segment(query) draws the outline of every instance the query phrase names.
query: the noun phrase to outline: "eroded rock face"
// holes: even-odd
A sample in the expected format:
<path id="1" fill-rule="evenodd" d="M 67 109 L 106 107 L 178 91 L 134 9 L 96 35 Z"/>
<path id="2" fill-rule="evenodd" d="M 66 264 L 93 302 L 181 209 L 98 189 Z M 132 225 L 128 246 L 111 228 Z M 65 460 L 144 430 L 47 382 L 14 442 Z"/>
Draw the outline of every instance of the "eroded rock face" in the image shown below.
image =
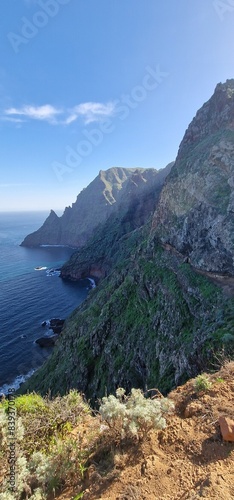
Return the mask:
<path id="1" fill-rule="evenodd" d="M 99 280 L 105 277 L 121 255 L 128 238 L 128 234 L 140 227 L 144 226 L 152 216 L 159 198 L 164 182 L 172 167 L 173 162 L 163 169 L 159 171 L 152 169 L 138 169 L 134 170 L 124 184 L 119 192 L 117 201 L 113 207 L 112 212 L 104 223 L 96 229 L 92 237 L 84 247 L 73 254 L 67 263 L 61 268 L 61 277 L 76 280 L 89 276 L 93 276 Z"/>
<path id="2" fill-rule="evenodd" d="M 162 190 L 159 203 L 154 215 L 152 227 L 152 235 L 156 232 L 164 243 L 168 243 L 176 248 L 180 252 L 189 257 L 192 264 L 203 270 L 230 274 L 234 275 L 234 242 L 233 238 L 234 230 L 234 80 L 229 80 L 224 84 L 217 85 L 214 95 L 199 111 L 188 128 L 181 143 L 175 164 Z"/>
<path id="3" fill-rule="evenodd" d="M 44 223 L 37 231 L 27 236 L 22 243 L 22 246 L 33 247 L 43 244 L 56 245 L 65 245 L 79 248 L 84 246 L 88 240 L 94 233 L 96 228 L 107 220 L 110 215 L 129 199 L 129 203 L 136 194 L 144 191 L 145 185 L 151 184 L 153 188 L 155 182 L 160 189 L 166 176 L 170 171 L 170 167 L 160 171 L 153 169 L 113 167 L 105 171 L 100 171 L 98 176 L 79 194 L 76 201 L 71 207 L 67 207 L 61 217 L 58 217 L 53 209 Z M 146 206 L 145 210 L 149 209 L 149 202 L 148 207 Z"/>

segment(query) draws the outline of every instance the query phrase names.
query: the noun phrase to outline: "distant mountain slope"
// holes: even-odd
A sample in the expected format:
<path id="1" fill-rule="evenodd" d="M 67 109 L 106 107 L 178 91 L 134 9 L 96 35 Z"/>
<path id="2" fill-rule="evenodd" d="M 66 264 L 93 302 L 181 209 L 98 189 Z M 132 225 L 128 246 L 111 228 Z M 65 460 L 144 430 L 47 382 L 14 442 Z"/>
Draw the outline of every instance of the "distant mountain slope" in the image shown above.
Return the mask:
<path id="1" fill-rule="evenodd" d="M 157 172 L 151 169 L 145 170 L 144 172 L 136 171 L 126 181 L 122 189 L 116 204 L 116 208 L 105 222 L 97 227 L 92 237 L 84 247 L 75 252 L 66 264 L 62 267 L 62 278 L 79 279 L 85 276 L 93 276 L 99 278 L 105 276 L 122 256 L 122 251 L 131 232 L 144 225 L 151 220 L 166 178 L 172 168 L 173 162 L 163 169 Z"/>
<path id="2" fill-rule="evenodd" d="M 165 173 L 154 169 L 128 168 L 115 167 L 104 171 L 100 171 L 98 176 L 78 196 L 76 202 L 72 204 L 72 207 L 67 207 L 61 217 L 58 217 L 54 211 L 52 211 L 40 229 L 26 237 L 22 243 L 22 246 L 34 247 L 43 244 L 59 244 L 68 245 L 76 247 L 82 247 L 92 235 L 99 224 L 105 222 L 108 218 L 121 204 L 128 202 L 129 196 L 136 195 L 136 191 L 144 191 L 145 185 L 154 185 L 158 179 L 161 188 L 165 177 Z M 170 171 L 167 169 L 166 174 Z"/>
<path id="3" fill-rule="evenodd" d="M 159 235 L 162 241 L 173 246 L 180 252 L 188 257 L 193 265 L 203 270 L 234 274 L 234 80 L 228 80 L 223 84 L 218 84 L 212 97 L 202 106 L 189 126 L 181 143 L 175 164 L 163 188 L 153 221 L 153 234 Z"/>

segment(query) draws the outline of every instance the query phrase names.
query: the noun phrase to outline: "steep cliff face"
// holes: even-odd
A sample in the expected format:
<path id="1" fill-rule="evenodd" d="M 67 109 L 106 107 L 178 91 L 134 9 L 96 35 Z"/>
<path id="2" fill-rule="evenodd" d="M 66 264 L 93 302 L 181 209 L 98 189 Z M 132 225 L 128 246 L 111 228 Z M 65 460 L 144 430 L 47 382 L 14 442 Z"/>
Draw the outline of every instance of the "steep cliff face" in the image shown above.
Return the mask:
<path id="1" fill-rule="evenodd" d="M 146 184 L 142 173 L 137 172 L 126 182 L 127 198 L 123 195 L 118 212 L 112 214 L 105 223 L 95 233 L 92 240 L 63 269 L 63 276 L 77 278 L 88 272 L 99 272 L 104 279 L 88 298 L 68 319 L 52 356 L 45 366 L 34 375 L 23 390 L 31 389 L 64 393 L 73 386 L 95 399 L 113 391 L 118 386 L 147 388 L 157 387 L 165 393 L 173 387 L 216 363 L 223 356 L 234 357 L 234 267 L 233 263 L 234 225 L 233 195 L 234 183 L 234 79 L 223 85 L 218 85 L 212 98 L 200 110 L 189 127 L 181 144 L 176 162 L 167 178 L 161 193 L 159 189 L 155 198 L 151 191 L 144 191 Z M 144 186 L 140 198 L 134 195 L 136 185 Z M 156 210 L 152 214 L 152 207 L 156 202 Z M 148 203 L 151 195 L 153 202 Z"/>
<path id="2" fill-rule="evenodd" d="M 49 215 L 39 230 L 27 236 L 21 244 L 23 246 L 36 247 L 42 244 L 46 244 L 51 245 L 56 244 L 60 244 L 61 240 L 62 227 L 61 226 L 61 218 L 57 216 L 57 215 L 52 209 Z M 43 239 L 42 237 L 43 234 Z"/>
<path id="3" fill-rule="evenodd" d="M 22 243 L 23 246 L 38 246 L 41 244 L 59 244 L 77 247 L 82 247 L 93 234 L 98 225 L 106 221 L 112 212 L 117 210 L 120 204 L 122 205 L 125 197 L 132 196 L 133 191 L 141 193 L 143 185 L 154 181 L 158 175 L 161 180 L 163 175 L 155 169 L 149 169 L 111 168 L 106 171 L 100 171 L 98 176 L 78 196 L 76 202 L 72 204 L 72 207 L 67 207 L 61 217 L 57 217 L 53 210 L 41 228 L 26 237 Z"/>
<path id="4" fill-rule="evenodd" d="M 125 258 L 109 276 L 91 293 L 89 297 L 70 317 L 50 359 L 28 382 L 24 390 L 36 390 L 45 393 L 50 389 L 54 395 L 58 392 L 64 394 L 72 387 L 76 387 L 94 401 L 106 393 L 113 393 L 118 386 L 125 387 L 128 391 L 132 387 L 140 387 L 144 389 L 158 387 L 161 392 L 166 393 L 172 388 L 216 363 L 220 353 L 230 356 L 234 354 L 233 318 L 232 313 L 234 305 L 233 298 L 223 294 L 222 290 L 203 276 L 196 273 L 188 263 L 184 263 L 182 257 L 159 247 L 146 248 L 138 243 L 146 236 L 143 228 L 133 232 L 128 240 L 129 250 L 125 249 Z M 140 233 L 138 239 L 135 233 Z"/>
<path id="5" fill-rule="evenodd" d="M 233 238 L 234 230 L 234 80 L 229 80 L 224 84 L 218 84 L 212 97 L 199 111 L 188 128 L 181 143 L 176 161 L 161 193 L 160 200 L 153 219 L 153 234 L 157 233 L 164 243 L 169 243 L 189 258 L 192 264 L 201 269 L 234 275 L 234 242 Z"/>
<path id="6" fill-rule="evenodd" d="M 116 207 L 105 222 L 96 229 L 94 235 L 85 246 L 73 254 L 69 261 L 63 266 L 61 274 L 63 278 L 67 278 L 75 280 L 85 277 L 90 276 L 101 278 L 105 277 L 119 260 L 121 260 L 124 250 L 122 250 L 127 244 L 128 236 L 131 232 L 148 223 L 151 219 L 160 195 L 164 182 L 172 167 L 173 162 L 163 169 L 159 171 L 148 169 L 143 171 L 137 170 L 127 179 L 121 190 Z"/>

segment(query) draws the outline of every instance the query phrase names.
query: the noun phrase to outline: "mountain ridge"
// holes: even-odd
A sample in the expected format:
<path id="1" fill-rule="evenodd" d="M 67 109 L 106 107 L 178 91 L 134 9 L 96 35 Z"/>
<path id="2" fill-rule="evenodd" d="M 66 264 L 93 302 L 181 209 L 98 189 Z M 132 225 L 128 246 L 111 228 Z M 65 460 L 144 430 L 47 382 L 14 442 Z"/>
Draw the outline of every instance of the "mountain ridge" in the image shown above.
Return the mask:
<path id="1" fill-rule="evenodd" d="M 186 256 L 195 267 L 204 271 L 224 273 L 234 276 L 234 244 L 233 240 L 234 228 L 234 97 L 234 80 L 227 80 L 226 84 L 218 84 L 213 95 L 208 102 L 202 106 L 189 126 L 180 145 L 179 150 L 174 166 L 165 183 L 152 221 L 152 235 L 157 233 L 163 243 L 167 243 Z"/>
<path id="2" fill-rule="evenodd" d="M 75 386 L 94 401 L 106 393 L 114 392 L 121 385 L 128 391 L 133 387 L 139 387 L 145 390 L 149 387 L 158 387 L 163 394 L 209 367 L 217 366 L 224 356 L 234 357 L 234 298 L 233 287 L 229 291 L 221 284 L 224 276 L 228 278 L 234 276 L 234 232 L 232 207 L 234 192 L 232 180 L 234 173 L 234 139 L 232 127 L 232 113 L 234 102 L 234 81 L 216 87 L 214 95 L 199 111 L 187 130 L 181 143 L 178 156 L 158 195 L 154 200 L 154 209 L 144 212 L 145 198 L 140 210 L 145 223 L 137 215 L 136 206 L 124 205 L 120 217 L 114 213 L 95 233 L 79 254 L 75 254 L 62 270 L 62 275 L 67 278 L 78 279 L 92 270 L 92 264 L 102 279 L 98 287 L 91 292 L 87 300 L 67 319 L 64 329 L 51 357 L 26 385 L 23 390 L 32 389 L 43 392 L 65 393 Z M 188 142 L 190 131 L 195 129 L 199 131 L 195 141 Z M 220 129 L 214 130 L 217 117 Z M 213 279 L 216 274 L 220 277 L 219 282 Z M 206 120 L 212 122 L 206 126 Z"/>
<path id="3" fill-rule="evenodd" d="M 160 186 L 164 180 L 164 169 L 160 170 L 153 169 L 133 168 L 113 167 L 105 171 L 101 170 L 96 178 L 84 189 L 78 195 L 75 203 L 70 207 L 66 207 L 62 216 L 58 217 L 56 213 L 52 210 L 43 225 L 36 231 L 25 238 L 21 245 L 31 247 L 46 244 L 54 245 L 61 244 L 79 248 L 85 245 L 96 229 L 100 224 L 105 222 L 112 213 L 118 209 L 119 204 L 123 204 L 123 197 L 128 195 L 133 189 L 135 175 L 135 189 L 139 188 L 139 195 L 144 188 L 144 184 L 151 183 L 154 185 L 159 180 Z"/>

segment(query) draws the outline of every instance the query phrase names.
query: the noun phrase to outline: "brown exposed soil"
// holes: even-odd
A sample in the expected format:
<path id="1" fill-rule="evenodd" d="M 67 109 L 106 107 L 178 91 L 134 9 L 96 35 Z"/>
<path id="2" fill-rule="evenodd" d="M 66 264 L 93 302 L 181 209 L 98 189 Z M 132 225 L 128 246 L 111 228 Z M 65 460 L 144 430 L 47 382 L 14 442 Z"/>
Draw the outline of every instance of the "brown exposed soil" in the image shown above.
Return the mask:
<path id="1" fill-rule="evenodd" d="M 234 443 L 224 442 L 221 436 L 218 420 L 220 416 L 227 416 L 234 419 L 234 362 L 229 362 L 219 372 L 208 376 L 213 385 L 209 391 L 197 393 L 194 389 L 193 379 L 170 393 L 169 397 L 175 402 L 175 414 L 168 418 L 168 424 L 165 430 L 157 432 L 151 432 L 145 442 L 112 446 L 108 442 L 95 452 L 86 471 L 83 500 L 190 500 L 195 500 L 200 498 L 222 500 L 229 500 L 234 499 Z M 63 494 L 59 496 L 59 500 L 68 500 L 75 499 L 78 492 L 74 490 L 64 490 Z"/>
<path id="2" fill-rule="evenodd" d="M 222 288 L 224 295 L 228 297 L 233 297 L 234 295 L 234 277 L 230 276 L 223 275 L 215 273 L 208 272 L 202 271 L 198 271 L 199 273 L 204 275 L 208 278 L 214 283 Z"/>

